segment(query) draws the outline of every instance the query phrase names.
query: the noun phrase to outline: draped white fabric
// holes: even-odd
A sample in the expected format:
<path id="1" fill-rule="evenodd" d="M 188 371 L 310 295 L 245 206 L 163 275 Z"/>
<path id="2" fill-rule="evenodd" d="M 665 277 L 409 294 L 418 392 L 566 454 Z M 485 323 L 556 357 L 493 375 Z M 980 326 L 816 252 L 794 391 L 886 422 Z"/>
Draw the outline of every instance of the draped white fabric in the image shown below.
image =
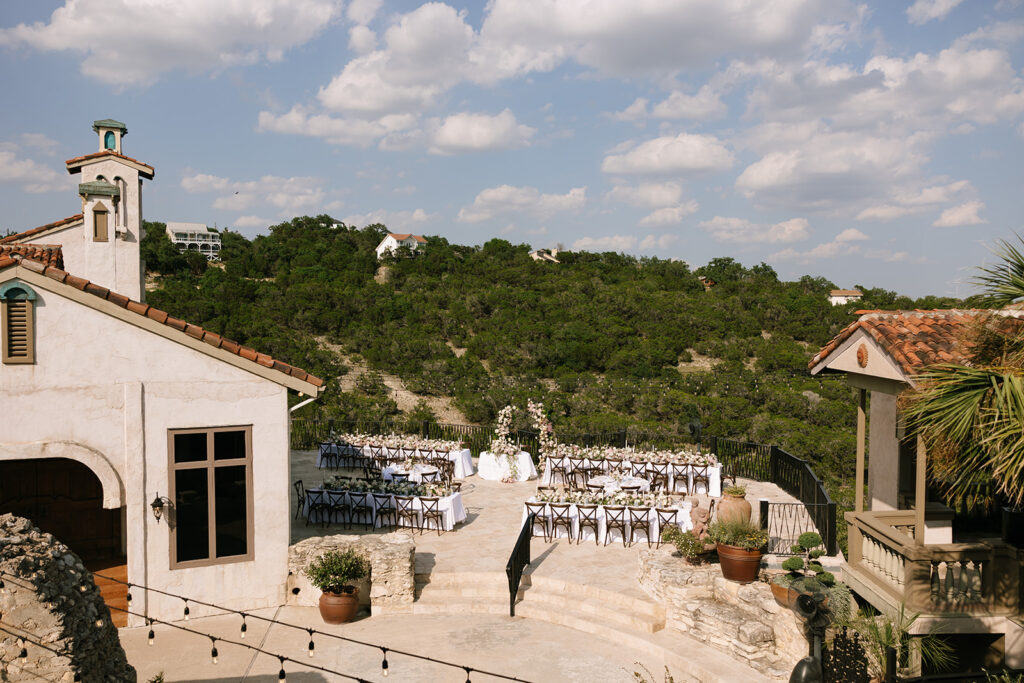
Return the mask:
<path id="1" fill-rule="evenodd" d="M 500 481 L 511 477 L 511 469 L 508 460 L 505 456 L 499 456 L 486 451 L 481 453 L 478 465 L 478 474 L 482 479 Z M 534 465 L 530 454 L 524 451 L 520 451 L 515 459 L 517 472 L 516 481 L 524 481 L 537 478 L 537 471 Z"/>

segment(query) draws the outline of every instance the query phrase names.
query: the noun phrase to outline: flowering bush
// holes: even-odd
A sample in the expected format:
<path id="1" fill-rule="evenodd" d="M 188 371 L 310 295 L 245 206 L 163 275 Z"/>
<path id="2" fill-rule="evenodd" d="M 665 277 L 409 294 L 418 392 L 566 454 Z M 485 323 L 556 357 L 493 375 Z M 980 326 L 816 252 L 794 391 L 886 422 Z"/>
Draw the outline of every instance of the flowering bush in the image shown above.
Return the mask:
<path id="1" fill-rule="evenodd" d="M 683 532 L 679 526 L 674 524 L 666 526 L 661 535 L 662 540 L 668 543 L 675 545 L 680 554 L 690 562 L 697 560 L 707 552 L 704 542 L 690 531 Z"/>
<path id="2" fill-rule="evenodd" d="M 768 542 L 768 531 L 748 521 L 736 520 L 723 521 L 717 520 L 708 527 L 709 539 L 715 543 L 738 547 L 748 551 L 761 551 Z"/>

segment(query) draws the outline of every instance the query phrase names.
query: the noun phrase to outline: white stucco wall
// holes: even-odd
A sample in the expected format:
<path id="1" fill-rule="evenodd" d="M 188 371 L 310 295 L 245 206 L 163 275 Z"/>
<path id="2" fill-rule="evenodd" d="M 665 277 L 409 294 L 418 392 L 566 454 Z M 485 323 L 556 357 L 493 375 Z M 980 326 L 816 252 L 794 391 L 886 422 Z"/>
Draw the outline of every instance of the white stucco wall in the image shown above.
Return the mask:
<path id="1" fill-rule="evenodd" d="M 32 365 L 0 365 L 0 400 L 4 415 L 4 429 L 0 437 L 0 458 L 35 452 L 24 445 L 42 442 L 71 442 L 102 456 L 119 476 L 124 494 L 129 581 L 243 609 L 284 604 L 290 525 L 287 389 L 280 385 L 36 286 L 36 363 Z M 170 570 L 169 531 L 165 520 L 157 524 L 148 505 L 155 495 L 169 493 L 167 429 L 216 427 L 252 424 L 255 560 L 200 568 Z M 149 614 L 161 618 L 181 618 L 181 601 L 150 597 Z M 135 609 L 145 608 L 143 591 L 134 590 Z M 192 605 L 192 615 L 203 614 L 203 608 Z"/>
<path id="2" fill-rule="evenodd" d="M 397 240 L 392 235 L 387 235 L 378 246 L 376 249 L 377 258 L 379 259 L 383 257 L 384 253 L 389 251 L 393 251 L 397 248 L 398 244 Z"/>

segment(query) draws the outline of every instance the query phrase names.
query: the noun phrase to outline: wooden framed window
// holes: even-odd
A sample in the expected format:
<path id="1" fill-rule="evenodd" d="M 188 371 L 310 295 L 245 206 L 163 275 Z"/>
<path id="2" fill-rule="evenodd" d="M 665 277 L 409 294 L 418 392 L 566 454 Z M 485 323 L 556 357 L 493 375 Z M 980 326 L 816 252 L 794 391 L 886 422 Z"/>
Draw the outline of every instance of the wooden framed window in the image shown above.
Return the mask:
<path id="1" fill-rule="evenodd" d="M 34 305 L 36 297 L 35 292 L 26 285 L 18 282 L 12 282 L 0 287 L 0 343 L 2 343 L 2 364 L 34 364 Z"/>
<path id="2" fill-rule="evenodd" d="M 108 213 L 106 208 L 101 204 L 97 203 L 93 210 L 93 223 L 94 221 L 93 240 L 96 242 L 104 242 L 108 241 Z"/>
<path id="3" fill-rule="evenodd" d="M 252 560 L 254 556 L 252 473 L 252 425 L 246 426 L 169 430 L 169 489 L 173 507 L 170 541 L 170 567 L 174 569 Z"/>

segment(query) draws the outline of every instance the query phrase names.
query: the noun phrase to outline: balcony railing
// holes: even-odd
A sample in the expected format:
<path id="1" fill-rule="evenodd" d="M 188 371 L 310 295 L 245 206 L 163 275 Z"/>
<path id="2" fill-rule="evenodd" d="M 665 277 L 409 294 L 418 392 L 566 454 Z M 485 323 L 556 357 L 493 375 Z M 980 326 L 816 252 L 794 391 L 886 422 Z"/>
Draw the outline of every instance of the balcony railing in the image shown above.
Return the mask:
<path id="1" fill-rule="evenodd" d="M 855 577 L 865 580 L 891 605 L 903 602 L 910 611 L 926 615 L 965 614 L 980 616 L 1014 616 L 1022 614 L 1021 575 L 1024 570 L 1024 552 L 997 539 L 968 543 L 918 545 L 910 531 L 914 533 L 914 511 L 846 513 L 849 532 L 849 560 L 845 569 Z"/>

